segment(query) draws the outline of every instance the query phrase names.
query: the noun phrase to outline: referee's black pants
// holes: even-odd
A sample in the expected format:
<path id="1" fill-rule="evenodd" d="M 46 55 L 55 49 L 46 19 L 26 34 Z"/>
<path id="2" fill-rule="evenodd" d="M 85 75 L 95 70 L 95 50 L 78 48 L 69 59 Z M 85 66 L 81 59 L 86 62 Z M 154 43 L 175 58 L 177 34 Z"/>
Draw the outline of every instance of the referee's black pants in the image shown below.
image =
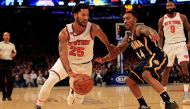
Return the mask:
<path id="1" fill-rule="evenodd" d="M 11 73 L 12 69 L 12 61 L 8 60 L 0 60 L 0 88 L 2 92 L 3 96 L 3 98 L 11 98 L 13 88 L 13 84 L 12 71 Z"/>

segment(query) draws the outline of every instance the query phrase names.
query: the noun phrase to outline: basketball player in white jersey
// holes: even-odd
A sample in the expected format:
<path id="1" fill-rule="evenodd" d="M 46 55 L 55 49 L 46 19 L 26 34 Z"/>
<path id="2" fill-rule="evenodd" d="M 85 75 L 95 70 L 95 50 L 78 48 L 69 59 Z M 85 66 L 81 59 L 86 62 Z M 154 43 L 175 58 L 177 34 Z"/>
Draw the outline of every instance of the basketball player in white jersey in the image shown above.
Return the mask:
<path id="1" fill-rule="evenodd" d="M 186 43 L 186 39 L 184 31 L 184 26 L 188 33 L 188 43 L 190 43 L 190 25 L 186 16 L 177 12 L 176 13 L 176 8 L 175 4 L 171 1 L 169 1 L 166 5 L 166 12 L 167 12 L 164 16 L 159 19 L 158 26 L 158 31 L 160 38 L 160 47 L 163 47 L 164 52 L 168 55 L 168 64 L 166 70 L 163 72 L 162 81 L 161 81 L 164 87 L 165 85 L 165 90 L 167 90 L 167 88 L 166 86 L 168 83 L 169 74 L 174 63 L 175 58 L 179 59 L 178 60 L 178 64 L 181 66 L 182 74 L 183 72 L 182 79 L 184 83 L 184 92 L 183 103 L 187 103 L 190 102 L 189 97 L 188 99 L 189 81 L 189 75 L 188 66 L 189 58 L 188 51 Z M 164 43 L 164 47 L 163 44 L 163 35 L 165 39 Z"/>
<path id="2" fill-rule="evenodd" d="M 87 5 L 83 4 L 77 4 L 73 9 L 74 20 L 75 20 L 72 24 L 67 24 L 65 28 L 59 33 L 59 53 L 60 57 L 54 65 L 49 71 L 49 77 L 44 84 L 41 89 L 39 93 L 35 108 L 33 109 L 40 109 L 43 104 L 47 99 L 49 95 L 51 90 L 55 84 L 61 80 L 65 79 L 68 76 L 70 76 L 70 91 L 69 95 L 67 99 L 67 103 L 70 105 L 74 103 L 82 104 L 84 97 L 84 95 L 80 95 L 74 92 L 72 84 L 74 77 L 76 77 L 78 73 L 82 73 L 86 74 L 90 76 L 92 72 L 92 64 L 91 60 L 93 59 L 93 52 L 94 38 L 97 36 L 106 46 L 108 51 L 114 50 L 114 46 L 110 44 L 107 37 L 98 25 L 90 22 L 88 22 L 89 16 L 89 10 Z"/>

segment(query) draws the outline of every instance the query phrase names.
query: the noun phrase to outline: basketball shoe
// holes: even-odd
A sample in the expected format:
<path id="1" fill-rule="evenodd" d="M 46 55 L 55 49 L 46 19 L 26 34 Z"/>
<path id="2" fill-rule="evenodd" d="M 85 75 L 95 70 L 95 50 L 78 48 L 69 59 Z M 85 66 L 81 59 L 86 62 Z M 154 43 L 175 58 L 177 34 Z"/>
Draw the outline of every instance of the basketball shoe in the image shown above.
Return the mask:
<path id="1" fill-rule="evenodd" d="M 73 105 L 75 101 L 74 94 L 74 90 L 71 89 L 71 90 L 68 97 L 67 96 L 67 101 L 68 105 Z"/>
<path id="2" fill-rule="evenodd" d="M 190 100 L 188 94 L 188 92 L 184 92 L 183 101 L 182 100 L 183 104 L 190 104 Z"/>
<path id="3" fill-rule="evenodd" d="M 41 106 L 35 105 L 34 109 L 41 109 Z"/>
<path id="4" fill-rule="evenodd" d="M 166 102 L 165 105 L 165 109 L 179 109 L 179 107 L 175 101 L 171 101 L 173 102 Z"/>
<path id="5" fill-rule="evenodd" d="M 150 107 L 142 105 L 143 106 L 141 106 L 137 109 L 152 109 Z"/>

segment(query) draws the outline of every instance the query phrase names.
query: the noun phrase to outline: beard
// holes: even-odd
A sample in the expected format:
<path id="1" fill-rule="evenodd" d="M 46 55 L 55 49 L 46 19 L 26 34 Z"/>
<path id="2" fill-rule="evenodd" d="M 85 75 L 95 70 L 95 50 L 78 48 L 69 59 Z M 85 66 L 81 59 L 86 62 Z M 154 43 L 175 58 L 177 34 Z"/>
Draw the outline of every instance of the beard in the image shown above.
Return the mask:
<path id="1" fill-rule="evenodd" d="M 176 12 L 176 8 L 171 8 L 173 9 L 166 9 L 166 13 L 169 14 L 174 14 L 172 13 Z"/>
<path id="2" fill-rule="evenodd" d="M 77 18 L 77 22 L 80 26 L 85 27 L 86 27 L 86 25 L 82 23 L 82 21 Z"/>

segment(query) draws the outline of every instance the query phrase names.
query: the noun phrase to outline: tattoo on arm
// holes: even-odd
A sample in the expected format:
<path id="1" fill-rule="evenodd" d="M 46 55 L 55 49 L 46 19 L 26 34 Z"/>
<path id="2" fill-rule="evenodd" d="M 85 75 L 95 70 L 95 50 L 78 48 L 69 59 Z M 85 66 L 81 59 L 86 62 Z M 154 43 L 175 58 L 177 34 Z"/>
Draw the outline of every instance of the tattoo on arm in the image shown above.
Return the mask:
<path id="1" fill-rule="evenodd" d="M 68 45 L 67 47 L 68 39 L 68 35 L 64 32 L 66 31 L 62 31 L 59 36 L 59 44 L 58 49 L 59 47 L 59 53 L 60 59 L 64 68 L 67 73 L 72 72 L 72 70 L 70 66 L 67 54 L 68 54 L 68 47 L 67 49 Z"/>

